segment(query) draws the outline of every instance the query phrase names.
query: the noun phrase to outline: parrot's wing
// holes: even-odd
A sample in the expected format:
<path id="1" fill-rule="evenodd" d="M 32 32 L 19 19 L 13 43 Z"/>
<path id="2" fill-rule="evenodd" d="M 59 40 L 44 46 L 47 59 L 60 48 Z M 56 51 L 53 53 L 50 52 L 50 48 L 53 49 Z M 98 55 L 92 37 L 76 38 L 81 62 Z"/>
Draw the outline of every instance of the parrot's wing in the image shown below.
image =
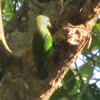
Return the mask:
<path id="1" fill-rule="evenodd" d="M 44 45 L 45 57 L 43 58 L 47 59 L 52 56 L 53 52 L 52 43 L 53 45 L 53 40 L 51 35 L 46 35 L 45 38 Z"/>
<path id="2" fill-rule="evenodd" d="M 44 43 L 45 41 L 44 46 L 44 50 L 47 51 L 52 47 L 53 40 L 51 36 L 52 35 L 47 35 L 46 34 L 45 39 Z"/>

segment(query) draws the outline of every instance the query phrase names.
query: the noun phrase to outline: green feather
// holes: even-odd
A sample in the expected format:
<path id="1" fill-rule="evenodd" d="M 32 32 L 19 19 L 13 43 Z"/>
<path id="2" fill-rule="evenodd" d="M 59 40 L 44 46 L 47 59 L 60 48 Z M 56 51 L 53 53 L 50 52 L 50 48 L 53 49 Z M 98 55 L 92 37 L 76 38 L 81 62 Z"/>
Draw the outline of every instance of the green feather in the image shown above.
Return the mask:
<path id="1" fill-rule="evenodd" d="M 48 77 L 48 71 L 47 73 L 46 63 L 48 58 L 51 54 L 52 52 L 52 48 L 53 40 L 51 35 L 48 29 L 47 28 L 48 25 L 50 25 L 49 20 L 49 18 L 45 16 L 41 15 L 39 15 L 36 19 L 36 31 L 33 38 L 33 42 L 32 47 L 33 55 L 35 62 L 37 66 L 38 72 L 38 76 L 39 74 L 40 79 L 46 79 L 44 78 Z"/>

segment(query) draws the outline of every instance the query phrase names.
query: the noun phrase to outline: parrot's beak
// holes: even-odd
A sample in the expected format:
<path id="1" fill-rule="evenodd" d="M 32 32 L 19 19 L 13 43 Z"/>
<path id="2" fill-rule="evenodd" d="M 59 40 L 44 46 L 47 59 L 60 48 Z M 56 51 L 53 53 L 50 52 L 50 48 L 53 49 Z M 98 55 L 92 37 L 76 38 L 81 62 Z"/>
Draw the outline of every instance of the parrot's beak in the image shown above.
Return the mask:
<path id="1" fill-rule="evenodd" d="M 51 27 L 52 27 L 51 23 L 49 22 L 48 21 L 48 26 Z"/>

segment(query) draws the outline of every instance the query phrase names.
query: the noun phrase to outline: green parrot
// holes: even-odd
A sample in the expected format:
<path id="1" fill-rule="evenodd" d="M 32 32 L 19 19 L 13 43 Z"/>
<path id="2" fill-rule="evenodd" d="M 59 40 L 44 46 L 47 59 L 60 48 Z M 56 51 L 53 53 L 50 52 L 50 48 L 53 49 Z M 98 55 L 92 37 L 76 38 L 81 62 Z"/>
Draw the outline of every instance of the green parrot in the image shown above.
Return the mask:
<path id="1" fill-rule="evenodd" d="M 33 58 L 34 56 L 35 63 L 37 67 L 38 73 L 38 77 L 39 75 L 40 79 L 44 79 L 48 77 L 48 72 L 46 66 L 48 58 L 52 55 L 52 51 L 53 49 L 52 47 L 53 43 L 53 39 L 47 27 L 48 26 L 52 27 L 51 26 L 50 21 L 48 17 L 43 15 L 40 15 L 36 17 L 36 32 L 34 33 L 32 45 Z"/>

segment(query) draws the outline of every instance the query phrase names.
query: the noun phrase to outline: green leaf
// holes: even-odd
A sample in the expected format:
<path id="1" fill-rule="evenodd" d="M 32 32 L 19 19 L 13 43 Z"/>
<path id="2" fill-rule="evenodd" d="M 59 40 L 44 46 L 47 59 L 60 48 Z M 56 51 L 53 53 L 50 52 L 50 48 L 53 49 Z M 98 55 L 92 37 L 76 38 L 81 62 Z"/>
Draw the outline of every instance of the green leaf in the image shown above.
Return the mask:
<path id="1" fill-rule="evenodd" d="M 95 56 L 94 61 L 95 59 L 95 63 L 96 65 L 95 66 L 100 68 L 100 56 Z"/>
<path id="2" fill-rule="evenodd" d="M 86 65 L 88 64 L 85 64 L 79 68 L 79 73 L 80 71 L 81 75 L 86 77 L 91 76 L 91 75 L 93 71 L 93 67 L 89 66 Z M 91 64 L 92 64 L 91 60 L 90 63 Z"/>
<path id="3" fill-rule="evenodd" d="M 3 0 L 2 3 L 2 11 L 3 19 L 7 21 L 9 21 L 12 17 L 14 13 L 14 6 L 15 4 L 14 5 L 15 0 Z M 16 8 L 15 9 L 17 9 L 21 6 L 18 5 L 21 5 L 24 0 L 17 0 Z"/>
<path id="4" fill-rule="evenodd" d="M 58 100 L 64 97 L 64 96 L 61 91 L 60 89 L 57 89 L 50 98 L 50 100 Z"/>
<path id="5" fill-rule="evenodd" d="M 95 100 L 95 99 L 91 93 L 88 87 L 89 85 L 86 87 L 85 87 L 86 85 L 85 84 L 81 84 L 80 93 L 77 98 L 79 100 Z M 85 91 L 83 91 L 84 89 L 85 88 Z"/>
<path id="6" fill-rule="evenodd" d="M 98 19 L 95 26 L 95 30 L 100 34 L 100 19 Z"/>
<path id="7" fill-rule="evenodd" d="M 92 44 L 90 48 L 93 52 L 94 51 L 98 49 L 99 47 L 100 49 L 100 38 L 97 36 L 93 36 L 92 39 L 93 37 L 92 42 Z"/>
<path id="8" fill-rule="evenodd" d="M 76 82 L 74 87 L 70 93 L 70 95 L 73 95 L 78 93 L 79 90 L 80 92 L 80 84 L 81 86 L 80 80 L 76 79 Z M 77 96 L 76 94 L 75 99 Z"/>
<path id="9" fill-rule="evenodd" d="M 3 0 L 1 4 L 2 10 L 5 6 L 5 1 Z"/>
<path id="10" fill-rule="evenodd" d="M 90 84 L 88 87 L 92 95 L 95 99 L 96 100 L 100 100 L 100 90 L 97 86 L 96 83 L 92 83 L 94 84 Z"/>
<path id="11" fill-rule="evenodd" d="M 63 83 L 63 87 L 68 91 L 70 92 L 73 88 L 75 84 L 75 79 L 76 81 L 75 76 L 72 70 L 70 68 L 69 70 L 65 76 L 62 82 Z"/>

